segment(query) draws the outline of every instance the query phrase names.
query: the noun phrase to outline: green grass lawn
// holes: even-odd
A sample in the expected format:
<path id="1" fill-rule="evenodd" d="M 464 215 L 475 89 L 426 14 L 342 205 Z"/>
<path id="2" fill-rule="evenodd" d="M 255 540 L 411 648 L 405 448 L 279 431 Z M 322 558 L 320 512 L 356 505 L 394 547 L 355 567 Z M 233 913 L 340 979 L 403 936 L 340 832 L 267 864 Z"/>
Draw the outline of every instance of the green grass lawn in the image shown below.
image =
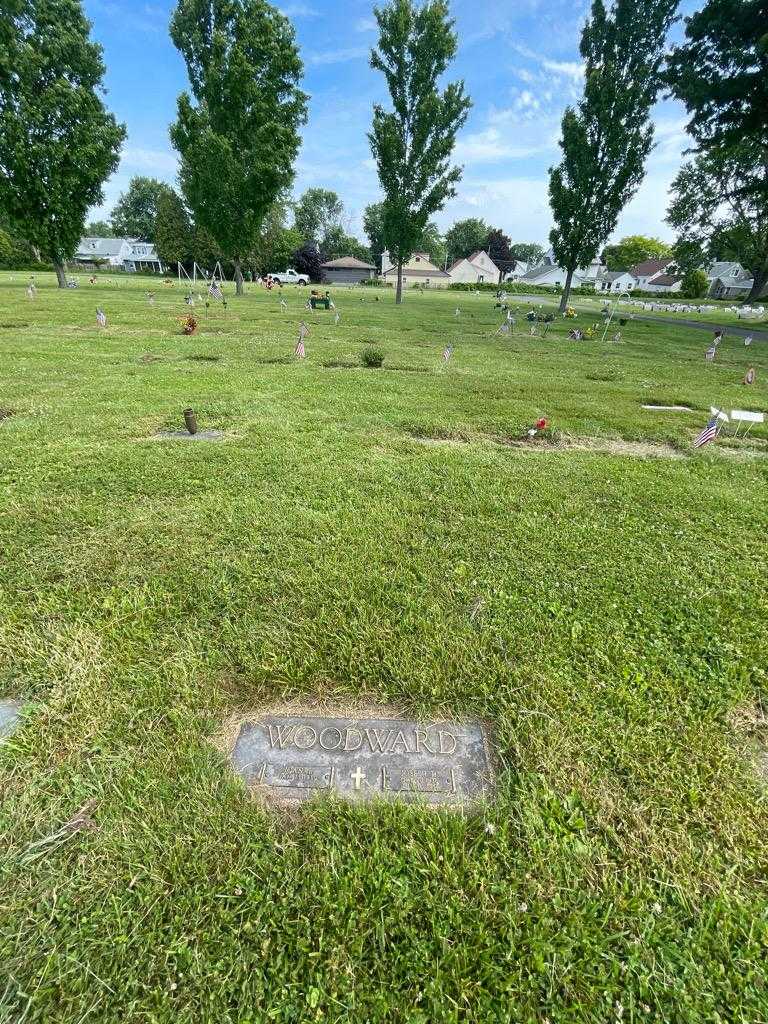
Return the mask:
<path id="1" fill-rule="evenodd" d="M 755 429 L 752 443 L 723 440 L 695 454 L 690 447 L 713 405 L 768 408 L 768 345 L 727 339 L 714 366 L 704 365 L 704 332 L 633 321 L 620 345 L 569 341 L 563 321 L 542 338 L 495 336 L 501 318 L 488 295 L 409 293 L 398 310 L 389 291 L 336 290 L 341 317 L 304 311 L 302 292 L 250 293 L 204 315 L 198 335 L 184 338 L 182 290 L 140 280 L 61 291 L 40 277 L 37 299 L 25 298 L 26 274 L 0 275 L 0 408 L 13 413 L 0 421 L 0 695 L 28 700 L 27 722 L 0 754 L 0 1022 L 250 1024 L 264 1022 L 756 1022 L 768 1020 L 768 793 L 758 765 L 768 662 L 766 578 L 768 430 Z M 294 700 L 340 706 L 376 702 L 408 715 L 486 719 L 498 752 L 498 795 L 479 815 L 321 802 L 291 814 L 266 809 L 244 791 L 211 741 L 229 713 Z M 201 425 L 227 434 L 217 443 L 156 440 L 191 404 Z M 552 438 L 526 448 L 512 444 L 539 415 L 551 419 Z M 383 370 L 359 368 L 359 352 L 372 343 L 386 351 Z M 304 363 L 290 359 L 302 317 L 311 326 Z M 58 833 L 87 804 L 94 827 Z M 643 403 L 688 404 L 695 413 L 648 413 Z M 649 457 L 622 453 L 621 442 L 648 442 Z M 758 372 L 752 389 L 740 383 L 749 364 Z M 108 328 L 95 326 L 96 305 L 106 310 Z"/>

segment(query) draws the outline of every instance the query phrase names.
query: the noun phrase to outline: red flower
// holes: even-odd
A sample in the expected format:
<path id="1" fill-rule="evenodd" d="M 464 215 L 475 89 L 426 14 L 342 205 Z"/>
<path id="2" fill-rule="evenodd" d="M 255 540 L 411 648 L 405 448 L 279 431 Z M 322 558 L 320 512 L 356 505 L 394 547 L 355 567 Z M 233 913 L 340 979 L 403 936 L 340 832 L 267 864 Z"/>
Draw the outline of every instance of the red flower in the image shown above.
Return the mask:
<path id="1" fill-rule="evenodd" d="M 548 426 L 548 422 L 546 418 L 541 418 L 536 421 L 536 429 L 544 429 Z"/>

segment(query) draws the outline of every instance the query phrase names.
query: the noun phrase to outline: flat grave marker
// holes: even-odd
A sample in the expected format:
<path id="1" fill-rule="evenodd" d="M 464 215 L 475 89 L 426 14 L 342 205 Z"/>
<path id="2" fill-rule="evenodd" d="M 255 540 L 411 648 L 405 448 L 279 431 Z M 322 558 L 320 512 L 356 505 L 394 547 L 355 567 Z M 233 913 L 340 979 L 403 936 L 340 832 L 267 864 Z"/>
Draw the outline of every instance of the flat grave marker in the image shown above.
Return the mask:
<path id="1" fill-rule="evenodd" d="M 429 722 L 371 717 L 322 717 L 294 714 L 267 714 L 241 725 L 229 759 L 247 785 L 278 803 L 299 803 L 325 792 L 356 802 L 379 798 L 444 806 L 472 804 L 491 795 L 493 779 L 486 735 L 480 723 Z"/>
<path id="2" fill-rule="evenodd" d="M 21 725 L 21 716 L 22 704 L 18 701 L 11 699 L 0 699 L 0 744 L 11 735 Z"/>

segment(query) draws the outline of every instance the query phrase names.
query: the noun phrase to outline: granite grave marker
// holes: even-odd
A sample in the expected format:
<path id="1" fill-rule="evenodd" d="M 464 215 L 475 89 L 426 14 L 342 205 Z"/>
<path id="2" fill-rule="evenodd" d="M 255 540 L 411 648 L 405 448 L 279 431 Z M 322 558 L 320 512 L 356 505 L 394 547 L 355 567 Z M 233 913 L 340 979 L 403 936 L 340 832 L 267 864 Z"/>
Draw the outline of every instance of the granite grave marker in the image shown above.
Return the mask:
<path id="1" fill-rule="evenodd" d="M 325 791 L 357 802 L 378 798 L 425 802 L 432 805 L 463 805 L 489 797 L 493 783 L 488 746 L 483 728 L 479 723 L 426 722 L 368 717 L 321 717 L 293 714 L 273 715 L 242 723 L 231 756 L 232 765 L 246 783 L 280 803 L 304 801 Z"/>

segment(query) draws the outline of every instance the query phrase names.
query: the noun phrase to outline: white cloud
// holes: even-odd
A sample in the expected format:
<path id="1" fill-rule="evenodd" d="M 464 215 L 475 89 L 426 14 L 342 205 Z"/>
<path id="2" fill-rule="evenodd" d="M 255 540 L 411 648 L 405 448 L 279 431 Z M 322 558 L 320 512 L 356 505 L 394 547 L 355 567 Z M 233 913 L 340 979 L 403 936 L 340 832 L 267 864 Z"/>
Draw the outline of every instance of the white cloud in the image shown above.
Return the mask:
<path id="1" fill-rule="evenodd" d="M 352 47 L 310 54 L 307 58 L 306 63 L 311 66 L 317 66 L 328 65 L 361 59 L 368 56 L 369 51 L 367 47 Z"/>
<path id="2" fill-rule="evenodd" d="M 363 17 L 358 19 L 355 25 L 355 31 L 363 33 L 377 30 L 378 25 L 374 17 Z"/>
<path id="3" fill-rule="evenodd" d="M 130 146 L 123 149 L 121 156 L 120 171 L 128 170 L 145 172 L 162 176 L 175 176 L 178 171 L 178 157 L 172 150 L 157 150 Z"/>
<path id="4" fill-rule="evenodd" d="M 304 3 L 299 2 L 291 3 L 278 7 L 281 13 L 287 17 L 291 18 L 306 17 L 317 17 L 321 13 L 316 9 Z"/>
<path id="5" fill-rule="evenodd" d="M 508 135 L 491 125 L 482 131 L 468 135 L 458 140 L 454 152 L 457 163 L 474 164 L 527 158 L 547 151 L 550 147 L 548 142 L 535 141 L 530 144 L 521 144 L 511 141 Z"/>
<path id="6" fill-rule="evenodd" d="M 584 71 L 584 67 L 582 63 L 578 61 L 556 61 L 545 59 L 540 62 L 544 69 L 554 74 L 570 78 L 575 82 L 579 82 L 583 77 Z"/>

